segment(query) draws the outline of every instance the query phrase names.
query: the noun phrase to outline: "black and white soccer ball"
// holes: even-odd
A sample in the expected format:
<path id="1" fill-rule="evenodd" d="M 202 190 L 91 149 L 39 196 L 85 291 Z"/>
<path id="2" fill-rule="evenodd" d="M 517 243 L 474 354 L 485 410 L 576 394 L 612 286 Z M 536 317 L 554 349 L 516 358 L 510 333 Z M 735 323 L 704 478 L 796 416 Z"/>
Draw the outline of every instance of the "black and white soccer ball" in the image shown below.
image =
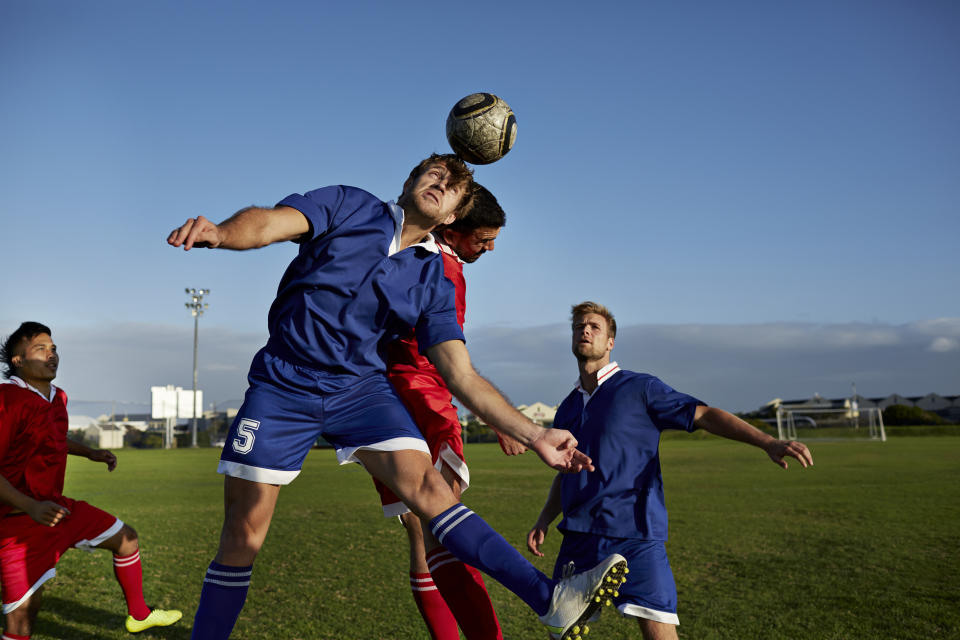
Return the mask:
<path id="1" fill-rule="evenodd" d="M 456 103 L 449 114 L 446 123 L 446 136 L 453 151 L 468 163 L 480 165 L 489 164 L 501 159 L 513 147 L 516 137 L 517 125 L 515 115 L 507 103 L 496 95 L 489 93 L 475 93 L 465 97 Z"/>

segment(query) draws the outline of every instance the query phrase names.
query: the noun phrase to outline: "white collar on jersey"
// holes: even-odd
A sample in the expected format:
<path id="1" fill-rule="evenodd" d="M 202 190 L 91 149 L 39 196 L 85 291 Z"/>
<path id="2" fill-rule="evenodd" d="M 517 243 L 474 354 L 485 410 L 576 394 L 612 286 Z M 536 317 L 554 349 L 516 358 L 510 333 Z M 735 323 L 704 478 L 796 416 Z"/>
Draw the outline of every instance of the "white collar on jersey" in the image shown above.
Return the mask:
<path id="1" fill-rule="evenodd" d="M 614 361 L 600 369 L 597 373 L 597 386 L 594 390 L 594 392 L 608 379 L 613 376 L 616 372 L 620 371 L 618 364 Z M 580 391 L 584 397 L 585 401 L 591 398 L 592 394 L 585 391 L 581 386 L 579 376 L 575 383 L 575 389 Z"/>
<path id="2" fill-rule="evenodd" d="M 9 382 L 33 391 L 49 402 L 52 402 L 56 395 L 57 387 L 51 383 L 50 394 L 49 398 L 37 389 L 23 380 L 16 376 L 10 376 Z"/>
<path id="3" fill-rule="evenodd" d="M 432 234 L 440 252 L 444 253 L 454 258 L 459 264 L 466 264 L 456 253 L 453 248 L 448 245 L 441 237 L 435 233 Z"/>
<path id="4" fill-rule="evenodd" d="M 395 222 L 395 233 L 388 250 L 388 256 L 391 256 L 400 250 L 401 239 L 404 219 L 404 210 L 392 200 L 386 203 Z M 440 249 L 432 234 L 428 234 L 422 241 L 411 246 L 419 246 L 434 253 L 439 253 Z"/>

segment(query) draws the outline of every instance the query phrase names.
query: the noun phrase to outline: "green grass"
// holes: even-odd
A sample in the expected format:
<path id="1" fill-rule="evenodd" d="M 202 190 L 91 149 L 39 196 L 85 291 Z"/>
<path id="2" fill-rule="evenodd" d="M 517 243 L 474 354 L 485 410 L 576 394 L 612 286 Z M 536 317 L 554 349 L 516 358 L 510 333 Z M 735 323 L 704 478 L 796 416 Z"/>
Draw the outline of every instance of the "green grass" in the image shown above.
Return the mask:
<path id="1" fill-rule="evenodd" d="M 756 449 L 716 439 L 691 437 L 665 439 L 662 454 L 671 530 L 668 549 L 678 585 L 681 638 L 845 639 L 864 638 L 960 638 L 960 482 L 960 437 L 892 438 L 886 443 L 825 442 L 814 445 L 815 468 L 780 471 Z M 255 567 L 251 593 L 233 637 L 244 639 L 377 639 L 428 638 L 408 592 L 406 540 L 396 520 L 383 518 L 369 478 L 358 466 L 337 467 L 330 450 L 313 450 L 299 479 L 283 490 L 269 537 Z M 89 461 L 72 459 L 67 472 L 67 494 L 117 514 L 140 532 L 148 603 L 183 609 L 186 620 L 169 629 L 147 631 L 139 637 L 187 639 L 205 568 L 214 553 L 222 515 L 222 478 L 214 473 L 217 449 L 165 451 L 119 450 L 120 465 L 113 475 Z M 73 550 L 66 554 L 47 588 L 34 640 L 130 638 L 122 628 L 125 611 L 106 551 L 89 554 Z M 467 445 L 474 483 L 464 500 L 519 549 L 541 505 L 552 474 L 529 453 L 519 459 L 504 458 L 496 445 Z M 507 640 L 545 637 L 533 613 L 498 584 L 489 585 Z M 589 634 L 595 640 L 640 639 L 636 623 L 607 612 Z M 546 542 L 547 559 L 532 561 L 548 573 L 561 537 L 554 529 Z"/>

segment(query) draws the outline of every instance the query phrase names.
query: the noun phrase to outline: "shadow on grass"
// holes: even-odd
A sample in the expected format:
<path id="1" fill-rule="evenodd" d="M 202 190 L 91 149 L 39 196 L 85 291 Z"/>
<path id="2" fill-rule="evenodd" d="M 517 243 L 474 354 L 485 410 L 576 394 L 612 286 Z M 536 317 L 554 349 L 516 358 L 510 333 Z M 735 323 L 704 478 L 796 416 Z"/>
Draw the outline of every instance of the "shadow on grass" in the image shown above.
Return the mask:
<path id="1" fill-rule="evenodd" d="M 125 615 L 119 615 L 114 611 L 110 611 L 55 596 L 44 595 L 41 612 L 34 629 L 34 635 L 41 635 L 56 638 L 75 640 L 100 640 L 104 637 L 102 632 L 84 630 L 90 628 L 117 630 L 125 636 L 129 636 L 124 627 Z M 136 635 L 147 638 L 154 637 L 176 640 L 188 640 L 190 636 L 190 623 L 193 621 L 186 616 L 171 627 L 156 627 Z M 46 612 L 56 612 L 57 619 L 42 615 Z"/>

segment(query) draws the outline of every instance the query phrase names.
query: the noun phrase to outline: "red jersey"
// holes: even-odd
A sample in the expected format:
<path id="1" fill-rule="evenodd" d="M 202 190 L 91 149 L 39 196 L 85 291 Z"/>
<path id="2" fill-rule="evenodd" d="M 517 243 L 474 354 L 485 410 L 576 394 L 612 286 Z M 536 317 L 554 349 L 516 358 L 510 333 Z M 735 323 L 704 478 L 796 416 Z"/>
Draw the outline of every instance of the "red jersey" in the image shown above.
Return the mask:
<path id="1" fill-rule="evenodd" d="M 389 344 L 387 350 L 387 373 L 392 382 L 395 375 L 408 375 L 414 373 L 425 375 L 433 379 L 440 388 L 449 395 L 445 384 L 439 373 L 426 356 L 420 353 L 414 332 L 412 328 L 408 335 Z M 438 240 L 438 245 L 442 254 L 445 277 L 455 285 L 455 305 L 458 323 L 462 330 L 465 320 L 465 295 L 466 285 L 463 273 L 463 264 L 450 247 Z"/>
<path id="2" fill-rule="evenodd" d="M 67 409 L 67 396 L 63 390 L 52 386 L 52 398 L 48 400 L 21 380 L 14 377 L 9 384 L 0 384 L 0 473 L 14 488 L 35 499 L 57 501 L 62 495 L 68 450 L 67 437 L 69 425 Z M 11 505 L 0 504 L 0 518 L 12 509 Z"/>

